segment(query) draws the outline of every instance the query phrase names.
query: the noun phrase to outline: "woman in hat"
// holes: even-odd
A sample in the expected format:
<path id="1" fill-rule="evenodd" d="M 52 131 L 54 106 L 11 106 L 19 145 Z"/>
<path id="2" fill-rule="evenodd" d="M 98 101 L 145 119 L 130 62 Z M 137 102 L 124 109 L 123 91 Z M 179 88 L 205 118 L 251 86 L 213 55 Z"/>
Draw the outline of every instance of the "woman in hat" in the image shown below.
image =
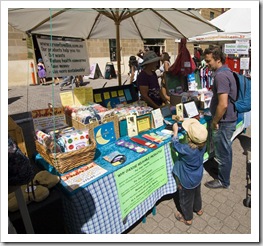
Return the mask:
<path id="1" fill-rule="evenodd" d="M 179 193 L 179 206 L 178 210 L 175 214 L 176 219 L 181 222 L 185 223 L 187 225 L 191 225 L 193 217 L 193 212 L 200 216 L 203 214 L 202 208 L 201 189 L 201 182 L 203 175 L 203 157 L 206 150 L 206 144 L 208 132 L 205 126 L 201 124 L 198 120 L 194 119 L 186 119 L 182 124 L 182 126 L 187 133 L 188 144 L 184 144 L 179 142 L 178 133 L 178 126 L 176 122 L 173 126 L 174 135 L 172 139 L 172 143 L 173 147 L 176 151 L 178 153 L 178 157 L 174 164 L 173 173 L 175 176 Z"/>
<path id="2" fill-rule="evenodd" d="M 42 58 L 40 58 L 39 57 L 37 66 L 38 68 L 38 75 L 40 79 L 40 84 L 42 84 L 42 85 L 46 83 L 46 73 L 44 64 Z"/>
<path id="3" fill-rule="evenodd" d="M 160 57 L 158 57 L 154 51 L 149 51 L 144 54 L 144 60 L 142 64 L 143 68 L 143 69 L 140 73 L 137 78 L 137 85 L 139 89 L 141 95 L 141 99 L 145 101 L 148 105 L 149 106 L 155 109 L 160 107 L 165 101 L 165 99 L 160 91 L 160 87 L 158 82 L 158 78 L 155 72 L 157 63 L 160 59 Z"/>

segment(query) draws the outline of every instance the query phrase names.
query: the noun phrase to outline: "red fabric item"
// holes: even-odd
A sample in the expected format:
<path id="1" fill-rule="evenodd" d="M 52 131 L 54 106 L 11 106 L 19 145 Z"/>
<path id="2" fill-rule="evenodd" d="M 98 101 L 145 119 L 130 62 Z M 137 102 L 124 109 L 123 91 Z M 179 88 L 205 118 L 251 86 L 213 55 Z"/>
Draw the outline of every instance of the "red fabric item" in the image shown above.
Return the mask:
<path id="1" fill-rule="evenodd" d="M 186 76 L 186 75 L 190 74 L 195 71 L 196 67 L 196 66 L 186 46 L 186 39 L 184 38 L 185 39 L 181 39 L 181 41 L 179 45 L 179 53 L 175 61 L 171 66 L 169 69 L 174 75 L 182 75 Z"/>
<path id="2" fill-rule="evenodd" d="M 225 64 L 228 65 L 229 68 L 233 71 L 239 73 L 240 71 L 240 59 L 238 58 L 234 58 L 226 57 L 226 59 Z"/>

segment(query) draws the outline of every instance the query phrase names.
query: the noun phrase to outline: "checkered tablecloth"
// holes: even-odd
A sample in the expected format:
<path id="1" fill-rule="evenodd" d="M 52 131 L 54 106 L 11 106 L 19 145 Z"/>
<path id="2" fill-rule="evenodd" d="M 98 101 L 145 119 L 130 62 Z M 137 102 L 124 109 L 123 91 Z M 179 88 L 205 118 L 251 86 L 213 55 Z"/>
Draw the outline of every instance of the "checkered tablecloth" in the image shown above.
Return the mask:
<path id="1" fill-rule="evenodd" d="M 144 216 L 147 212 L 153 208 L 157 201 L 165 195 L 176 192 L 176 186 L 175 181 L 172 175 L 173 162 L 171 154 L 170 144 L 168 142 L 165 146 L 165 153 L 167 169 L 168 181 L 166 184 L 151 194 L 151 195 L 128 214 L 124 221 L 122 220 L 121 213 L 117 191 L 117 189 L 113 173 L 107 175 L 86 187 L 78 190 L 78 192 L 71 196 L 63 196 L 63 206 L 66 225 L 70 233 L 79 234 L 79 233 L 94 234 L 118 234 L 123 232 L 133 225 L 137 221 Z"/>

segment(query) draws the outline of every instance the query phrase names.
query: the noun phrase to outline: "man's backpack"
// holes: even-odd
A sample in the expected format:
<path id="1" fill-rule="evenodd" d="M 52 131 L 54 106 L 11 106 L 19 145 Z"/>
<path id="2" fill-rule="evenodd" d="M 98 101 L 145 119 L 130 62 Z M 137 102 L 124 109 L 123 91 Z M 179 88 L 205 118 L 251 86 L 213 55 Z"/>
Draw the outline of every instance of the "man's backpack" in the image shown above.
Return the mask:
<path id="1" fill-rule="evenodd" d="M 230 101 L 234 104 L 235 108 L 235 109 L 238 113 L 242 113 L 251 111 L 251 79 L 245 76 L 232 71 L 234 77 L 236 81 L 237 89 L 237 96 L 235 99 L 231 97 L 230 96 Z M 220 71 L 229 70 L 231 70 L 228 68 L 224 68 Z"/>
<path id="2" fill-rule="evenodd" d="M 230 101 L 235 105 L 235 109 L 238 113 L 242 113 L 247 112 L 251 110 L 251 79 L 243 75 L 241 75 L 235 72 L 233 72 L 233 74 L 235 78 L 237 86 L 237 97 L 235 101 L 233 98 L 230 98 Z"/>

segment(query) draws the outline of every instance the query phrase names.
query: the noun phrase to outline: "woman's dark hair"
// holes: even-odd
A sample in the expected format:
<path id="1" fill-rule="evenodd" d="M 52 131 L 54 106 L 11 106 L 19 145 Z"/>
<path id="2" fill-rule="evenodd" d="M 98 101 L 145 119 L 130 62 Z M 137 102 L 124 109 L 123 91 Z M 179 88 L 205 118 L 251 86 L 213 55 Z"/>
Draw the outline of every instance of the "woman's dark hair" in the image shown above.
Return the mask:
<path id="1" fill-rule="evenodd" d="M 215 61 L 220 60 L 221 60 L 222 64 L 226 63 L 225 62 L 225 55 L 222 51 L 220 47 L 210 47 L 206 49 L 205 48 L 204 55 L 204 56 L 208 54 L 212 54 L 212 56 Z"/>
<path id="2" fill-rule="evenodd" d="M 170 57 L 168 53 L 166 52 L 162 52 L 163 60 L 164 61 L 170 61 Z"/>
<path id="3" fill-rule="evenodd" d="M 129 61 L 129 67 L 134 66 L 138 67 L 138 62 L 135 56 L 130 56 Z"/>

